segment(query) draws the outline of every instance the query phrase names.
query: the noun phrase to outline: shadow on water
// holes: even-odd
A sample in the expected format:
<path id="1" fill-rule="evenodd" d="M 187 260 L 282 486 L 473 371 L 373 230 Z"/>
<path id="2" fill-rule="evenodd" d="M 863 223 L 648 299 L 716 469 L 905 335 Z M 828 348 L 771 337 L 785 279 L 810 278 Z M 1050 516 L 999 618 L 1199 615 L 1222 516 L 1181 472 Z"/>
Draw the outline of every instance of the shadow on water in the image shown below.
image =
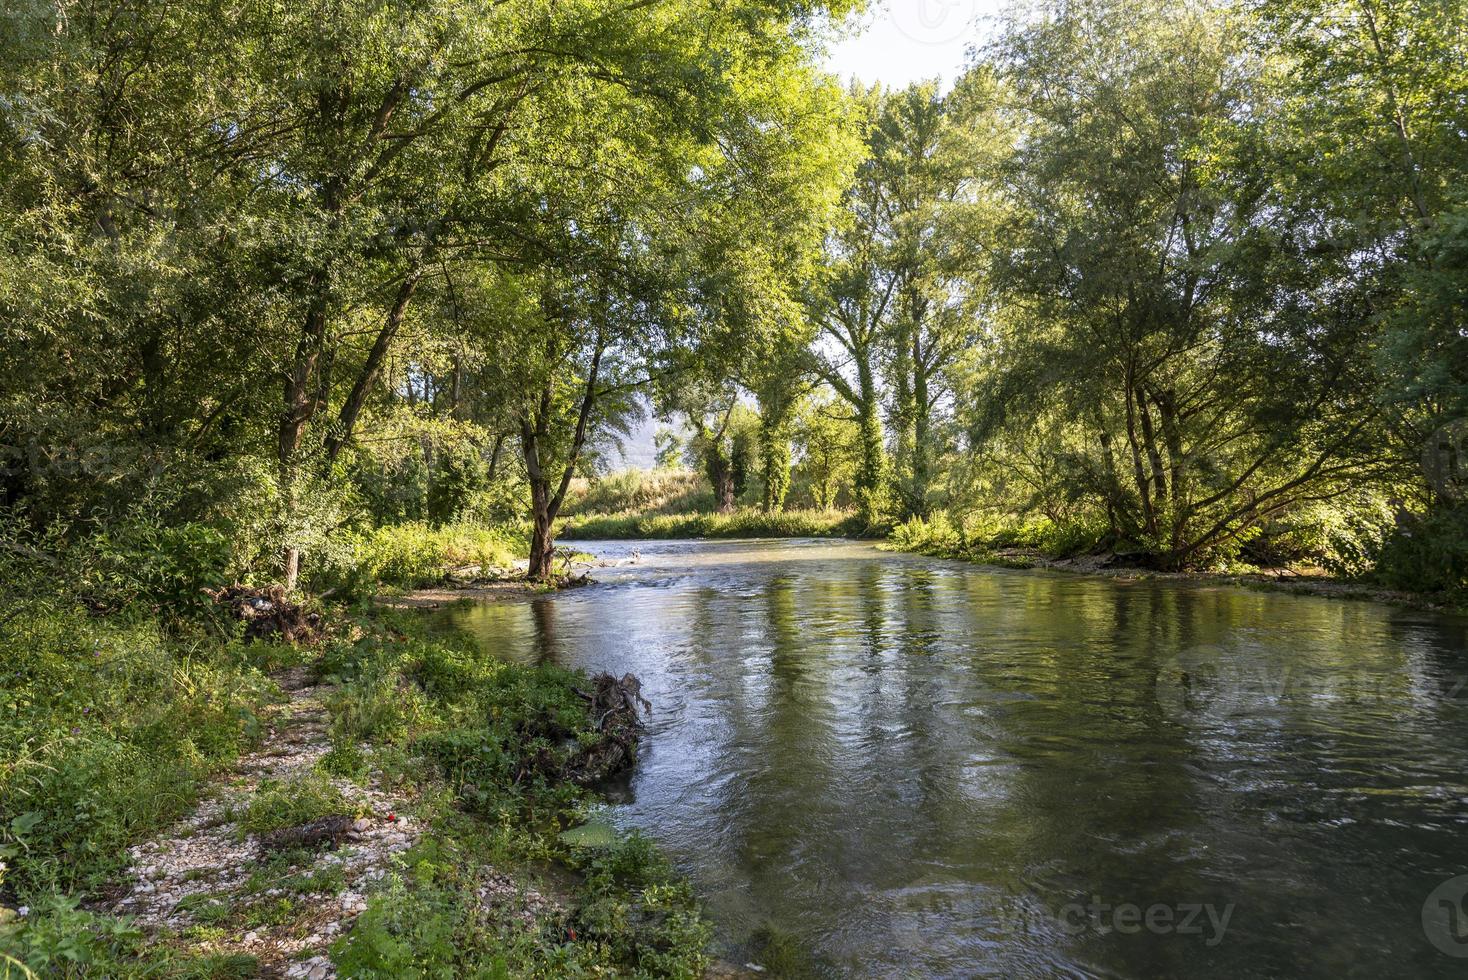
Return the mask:
<path id="1" fill-rule="evenodd" d="M 638 563 L 602 572 L 603 586 L 553 598 L 454 607 L 440 614 L 500 658 L 638 673 L 654 704 L 643 760 L 620 797 L 618 820 L 652 834 L 693 877 L 714 916 L 727 953 L 822 975 L 1453 976 L 1463 964 L 1424 933 L 1422 906 L 1438 883 L 1468 871 L 1468 690 L 1468 625 L 1462 620 L 1359 603 L 1179 583 L 1129 582 L 988 569 L 883 553 L 851 542 L 669 542 L 589 546 L 616 557 L 642 551 Z"/>

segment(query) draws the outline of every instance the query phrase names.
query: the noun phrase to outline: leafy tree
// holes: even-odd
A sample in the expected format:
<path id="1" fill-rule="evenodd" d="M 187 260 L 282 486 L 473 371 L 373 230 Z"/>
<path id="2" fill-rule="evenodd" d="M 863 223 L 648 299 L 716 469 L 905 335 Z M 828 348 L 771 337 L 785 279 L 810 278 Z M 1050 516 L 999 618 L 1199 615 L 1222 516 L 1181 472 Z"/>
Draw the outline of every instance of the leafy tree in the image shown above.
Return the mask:
<path id="1" fill-rule="evenodd" d="M 983 257 L 992 237 L 992 194 L 982 177 L 1004 145 L 1004 132 L 995 115 L 996 95 L 991 75 L 982 69 L 969 73 L 952 95 L 942 97 L 935 82 L 923 82 L 882 96 L 871 138 L 871 178 L 881 196 L 879 235 L 886 246 L 881 261 L 893 284 L 892 314 L 883 346 L 894 448 L 894 489 L 904 517 L 929 514 L 935 469 L 945 447 L 940 443 L 941 420 L 936 417 L 950 392 L 948 373 L 958 354 L 974 342 L 984 296 Z"/>
<path id="2" fill-rule="evenodd" d="M 1060 461 L 1071 479 L 1103 499 L 1114 539 L 1136 542 L 1169 568 L 1187 564 L 1233 544 L 1272 516 L 1305 502 L 1329 498 L 1383 466 L 1363 355 L 1367 341 L 1358 322 L 1331 305 L 1332 282 L 1297 264 L 1301 243 L 1281 229 L 1265 198 L 1210 172 L 1215 141 L 1265 96 L 1241 24 L 1229 11 L 1128 0 L 1092 0 L 1012 24 L 988 55 L 1011 96 L 1022 136 L 1001 177 L 1014 190 L 993 283 L 1006 302 L 999 338 L 990 350 L 992 390 L 974 430 L 982 438 L 998 424 L 1059 426 L 1065 433 L 1091 433 Z"/>
<path id="3" fill-rule="evenodd" d="M 842 413 L 840 405 L 827 391 L 819 394 L 802 404 L 794 425 L 794 441 L 799 454 L 798 473 L 808 486 L 813 504 L 821 510 L 834 508 L 843 495 L 849 495 L 854 474 L 858 433 L 853 422 Z"/>

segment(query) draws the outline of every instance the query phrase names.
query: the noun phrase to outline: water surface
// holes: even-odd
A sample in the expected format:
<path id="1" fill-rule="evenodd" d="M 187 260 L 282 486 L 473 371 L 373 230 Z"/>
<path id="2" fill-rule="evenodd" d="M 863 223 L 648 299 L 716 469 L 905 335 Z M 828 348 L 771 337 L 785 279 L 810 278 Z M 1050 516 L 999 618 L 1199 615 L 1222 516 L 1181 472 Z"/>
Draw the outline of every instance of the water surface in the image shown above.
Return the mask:
<path id="1" fill-rule="evenodd" d="M 838 976 L 1468 976 L 1468 961 L 1442 953 L 1424 933 L 1423 905 L 1438 884 L 1468 870 L 1468 621 L 1372 604 L 1185 583 L 1134 582 L 993 569 L 900 555 L 849 542 L 608 543 L 578 546 L 612 558 L 640 553 L 637 564 L 598 572 L 599 585 L 547 599 L 456 606 L 444 614 L 497 657 L 638 674 L 654 707 L 629 802 L 614 808 L 616 821 L 651 834 L 693 879 L 716 922 L 724 953 L 743 961 L 752 935 L 771 926 L 795 939 L 820 971 Z M 1451 899 L 1428 914 L 1437 941 L 1458 952 L 1451 929 L 1465 921 Z"/>

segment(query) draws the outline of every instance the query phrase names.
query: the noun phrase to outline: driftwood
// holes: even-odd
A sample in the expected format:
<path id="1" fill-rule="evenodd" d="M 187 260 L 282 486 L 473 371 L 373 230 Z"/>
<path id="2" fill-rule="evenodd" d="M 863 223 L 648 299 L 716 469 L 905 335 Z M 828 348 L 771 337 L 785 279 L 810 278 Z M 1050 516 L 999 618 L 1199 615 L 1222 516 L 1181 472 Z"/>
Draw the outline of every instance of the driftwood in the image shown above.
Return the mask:
<path id="1" fill-rule="evenodd" d="M 319 637 L 321 624 L 319 614 L 306 611 L 299 605 L 289 600 L 285 588 L 277 584 L 256 588 L 237 584 L 206 592 L 217 603 L 227 608 L 233 617 L 245 623 L 245 635 L 247 639 L 281 639 L 290 644 L 313 641 Z"/>
<path id="2" fill-rule="evenodd" d="M 267 852 L 275 852 L 296 849 L 316 851 L 334 849 L 352 833 L 355 821 L 350 815 L 340 814 L 325 817 L 296 826 L 284 828 L 261 835 L 259 839 L 260 850 Z"/>
<path id="3" fill-rule="evenodd" d="M 621 680 L 603 672 L 593 678 L 593 688 L 590 692 L 577 689 L 576 693 L 588 702 L 588 708 L 595 730 L 602 736 L 597 743 L 571 758 L 563 775 L 580 786 L 598 782 L 630 767 L 635 763 L 639 735 L 643 732 L 642 713 L 651 709 L 650 703 L 642 697 L 640 680 L 630 673 L 624 674 Z"/>

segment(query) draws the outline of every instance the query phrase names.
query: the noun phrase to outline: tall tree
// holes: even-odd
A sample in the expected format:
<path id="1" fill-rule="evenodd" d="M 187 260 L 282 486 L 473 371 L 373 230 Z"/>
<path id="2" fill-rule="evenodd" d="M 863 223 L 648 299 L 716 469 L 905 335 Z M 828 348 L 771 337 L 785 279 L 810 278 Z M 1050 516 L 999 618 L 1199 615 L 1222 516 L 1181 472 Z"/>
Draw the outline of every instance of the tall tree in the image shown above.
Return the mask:
<path id="1" fill-rule="evenodd" d="M 987 419 L 1060 427 L 1055 436 L 1088 431 L 1089 444 L 1065 455 L 1077 481 L 1103 493 L 1115 537 L 1135 542 L 1171 568 L 1235 542 L 1262 521 L 1308 501 L 1330 498 L 1383 465 L 1363 360 L 1365 338 L 1356 319 L 1328 306 L 1329 282 L 1289 275 L 1296 244 L 1280 237 L 1276 217 L 1258 195 L 1228 193 L 1210 169 L 1213 140 L 1261 98 L 1259 62 L 1250 56 L 1238 16 L 1226 10 L 1134 0 L 1089 0 L 1039 9 L 1036 16 L 1013 22 L 988 54 L 1010 91 L 1023 135 L 1003 177 L 1013 205 L 995 278 L 1007 304 L 1003 331 L 989 352 L 998 368 Z"/>
<path id="2" fill-rule="evenodd" d="M 947 373 L 958 353 L 971 344 L 983 295 L 982 258 L 989 241 L 989 191 L 981 179 L 1004 140 L 995 112 L 996 97 L 990 73 L 978 69 L 968 74 L 953 93 L 942 97 L 935 82 L 922 82 L 882 95 L 871 139 L 871 179 L 884 204 L 878 214 L 886 273 L 894 283 L 893 307 L 883 353 L 893 435 L 893 485 L 903 516 L 928 515 L 935 467 L 943 451 L 935 417 L 949 392 Z"/>

